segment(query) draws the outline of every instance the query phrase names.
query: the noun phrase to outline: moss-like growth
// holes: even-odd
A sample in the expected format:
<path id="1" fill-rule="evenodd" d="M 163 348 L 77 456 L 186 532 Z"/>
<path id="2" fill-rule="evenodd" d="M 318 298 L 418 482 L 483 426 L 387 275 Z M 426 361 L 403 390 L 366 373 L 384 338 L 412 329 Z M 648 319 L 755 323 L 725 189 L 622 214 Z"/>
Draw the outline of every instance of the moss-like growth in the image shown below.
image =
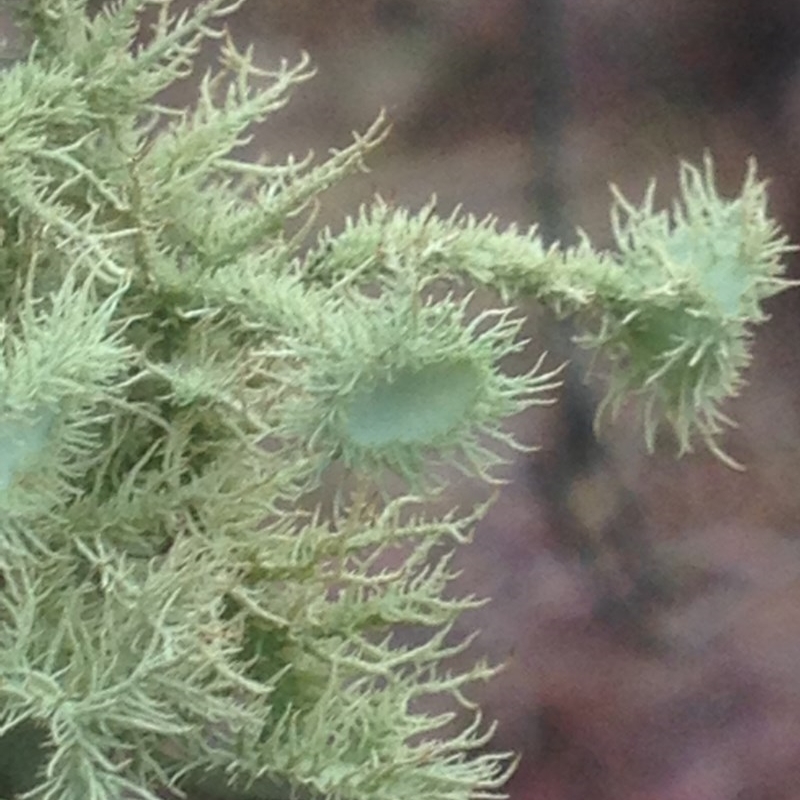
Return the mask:
<path id="1" fill-rule="evenodd" d="M 178 14 L 167 0 L 118 0 L 91 17 L 82 0 L 29 0 L 16 7 L 33 43 L 28 57 L 0 72 L 0 775 L 6 795 L 26 789 L 42 800 L 156 799 L 164 790 L 211 782 L 357 800 L 461 800 L 499 797 L 513 760 L 488 748 L 491 731 L 467 699 L 468 686 L 494 673 L 485 663 L 450 673 L 447 660 L 467 646 L 449 637 L 456 616 L 479 601 L 451 596 L 448 549 L 464 541 L 483 512 L 437 516 L 424 510 L 437 461 L 491 478 L 495 442 L 513 443 L 502 427 L 509 414 L 555 398 L 559 368 L 537 356 L 529 374 L 507 375 L 500 364 L 523 347 L 514 302 L 531 297 L 583 323 L 586 341 L 612 364 L 609 402 L 643 394 L 649 440 L 658 419 L 671 421 L 685 450 L 697 434 L 720 454 L 721 403 L 741 385 L 752 323 L 762 321 L 761 301 L 784 287 L 780 259 L 789 247 L 766 213 L 764 189 L 750 172 L 738 198 L 719 197 L 710 172 L 683 167 L 682 197 L 672 215 L 615 201 L 616 252 L 545 249 L 535 231 L 497 230 L 493 221 L 390 208 L 379 200 L 306 248 L 297 224 L 308 217 L 320 192 L 358 168 L 387 132 L 382 120 L 324 162 L 246 163 L 232 155 L 257 123 L 286 102 L 290 88 L 311 75 L 305 60 L 264 73 L 224 35 L 222 19 L 239 3 L 205 0 Z M 220 69 L 203 79 L 194 109 L 165 108 L 158 92 L 189 74 L 203 39 L 220 42 Z M 301 504 L 332 462 L 342 463 L 348 476 L 328 515 Z M 485 285 L 501 293 L 502 308 L 478 310 L 469 290 Z M 430 698 L 449 698 L 464 723 L 424 711 Z M 413 625 L 412 641 L 397 641 L 394 630 Z M 415 494 L 396 493 L 398 472 Z"/>

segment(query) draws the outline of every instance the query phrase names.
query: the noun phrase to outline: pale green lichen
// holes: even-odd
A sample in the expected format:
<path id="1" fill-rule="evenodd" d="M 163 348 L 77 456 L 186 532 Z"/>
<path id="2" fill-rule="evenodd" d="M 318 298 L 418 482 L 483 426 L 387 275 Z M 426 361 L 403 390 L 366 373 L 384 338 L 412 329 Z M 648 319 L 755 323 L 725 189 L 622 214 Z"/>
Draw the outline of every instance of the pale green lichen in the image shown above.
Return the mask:
<path id="1" fill-rule="evenodd" d="M 702 171 L 685 164 L 681 169 L 681 197 L 671 212 L 653 210 L 653 186 L 641 207 L 634 207 L 618 194 L 613 212 L 616 249 L 602 299 L 603 313 L 595 333 L 585 336 L 583 342 L 612 360 L 612 374 L 606 403 L 614 410 L 633 394 L 643 402 L 647 442 L 652 446 L 659 420 L 665 417 L 675 429 L 681 451 L 689 450 L 696 434 L 730 466 L 738 466 L 720 447 L 719 438 L 729 421 L 721 408 L 725 401 L 738 393 L 743 383 L 743 372 L 749 362 L 752 326 L 767 318 L 761 307 L 763 301 L 791 284 L 782 277 L 782 257 L 791 250 L 775 222 L 767 216 L 765 186 L 756 180 L 752 162 L 738 197 L 727 201 L 716 193 L 711 162 L 708 157 Z"/>
<path id="2" fill-rule="evenodd" d="M 438 217 L 433 202 L 415 214 L 376 200 L 336 231 L 307 242 L 317 194 L 356 170 L 387 133 L 383 119 L 327 159 L 248 163 L 234 155 L 254 125 L 285 103 L 292 87 L 311 76 L 306 58 L 265 73 L 227 40 L 221 20 L 240 3 L 205 0 L 180 13 L 166 0 L 121 0 L 89 18 L 83 0 L 31 0 L 16 7 L 35 42 L 29 56 L 0 73 L 0 746 L 29 764 L 31 741 L 42 743 L 36 775 L 0 775 L 0 790 L 50 800 L 157 798 L 163 788 L 213 780 L 245 793 L 257 780 L 295 794 L 358 800 L 463 800 L 500 798 L 513 758 L 489 750 L 491 730 L 469 702 L 469 686 L 495 671 L 481 662 L 448 672 L 448 660 L 468 645 L 451 639 L 453 620 L 478 600 L 451 596 L 449 549 L 467 539 L 486 506 L 467 516 L 424 514 L 441 463 L 492 479 L 497 443 L 516 445 L 503 422 L 528 405 L 552 402 L 560 375 L 534 342 L 522 342 L 515 301 L 535 298 L 583 327 L 583 341 L 610 365 L 610 405 L 631 394 L 643 397 L 649 441 L 660 418 L 671 421 L 685 450 L 697 433 L 718 453 L 725 398 L 740 387 L 753 324 L 765 319 L 760 302 L 785 286 L 780 259 L 790 248 L 766 213 L 765 191 L 750 172 L 738 198 L 719 197 L 709 172 L 682 168 L 682 199 L 671 215 L 616 200 L 616 252 L 597 252 L 586 239 L 572 250 L 544 247 L 535 229 L 523 232 L 459 214 Z M 220 68 L 203 80 L 195 109 L 164 108 L 157 93 L 190 73 L 203 39 L 220 40 Z M 302 505 L 336 461 L 346 474 L 327 511 Z M 533 348 L 529 372 L 508 375 L 505 357 Z M 478 286 L 500 293 L 499 308 L 488 308 L 470 293 Z M 454 716 L 425 714 L 430 698 L 448 698 Z M 416 634 L 403 644 L 394 633 L 411 625 Z M 415 494 L 398 489 L 393 473 L 403 475 Z M 136 42 L 143 19 L 154 26 Z"/>
<path id="3" fill-rule="evenodd" d="M 6 418 L 0 425 L 0 492 L 4 492 L 10 487 L 14 477 L 31 465 L 31 461 L 41 452 L 47 441 L 54 415 L 48 410 L 42 409 L 32 415 L 32 419 Z"/>

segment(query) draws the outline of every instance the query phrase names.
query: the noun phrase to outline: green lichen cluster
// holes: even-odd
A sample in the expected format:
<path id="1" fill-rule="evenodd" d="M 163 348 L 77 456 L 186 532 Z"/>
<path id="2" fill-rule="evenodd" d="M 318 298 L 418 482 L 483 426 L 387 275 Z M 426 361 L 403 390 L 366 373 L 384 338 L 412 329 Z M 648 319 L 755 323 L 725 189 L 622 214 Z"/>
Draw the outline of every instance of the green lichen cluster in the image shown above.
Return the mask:
<path id="1" fill-rule="evenodd" d="M 512 761 L 488 747 L 492 731 L 469 701 L 469 686 L 495 671 L 483 662 L 457 671 L 447 663 L 470 644 L 451 638 L 453 622 L 476 598 L 451 596 L 449 550 L 466 540 L 482 513 L 436 515 L 424 506 L 447 463 L 491 480 L 497 442 L 514 444 L 502 426 L 510 414 L 555 398 L 559 368 L 536 353 L 530 372 L 510 376 L 501 366 L 506 356 L 537 344 L 521 341 L 517 301 L 532 297 L 583 325 L 583 340 L 610 366 L 609 404 L 641 394 L 649 440 L 659 419 L 672 423 L 685 450 L 697 435 L 720 454 L 721 405 L 741 384 L 753 324 L 764 318 L 760 302 L 785 286 L 780 259 L 789 248 L 765 210 L 765 191 L 750 172 L 737 199 L 718 196 L 710 169 L 683 168 L 680 200 L 671 214 L 615 201 L 616 251 L 544 248 L 535 231 L 498 230 L 493 220 L 437 216 L 433 204 L 414 214 L 376 200 L 335 232 L 309 233 L 318 194 L 356 170 L 387 132 L 383 119 L 325 161 L 245 162 L 234 155 L 256 124 L 287 102 L 291 87 L 311 76 L 306 61 L 262 71 L 226 37 L 222 21 L 240 3 L 205 0 L 182 12 L 166 0 L 118 0 L 91 16 L 82 0 L 31 0 L 14 6 L 33 43 L 29 56 L 0 72 L 0 792 L 54 800 L 156 799 L 167 789 L 232 785 L 228 791 L 372 800 L 500 798 Z M 203 78 L 194 108 L 165 108 L 158 93 L 190 74 L 202 41 L 218 42 L 220 67 Z M 346 476 L 326 514 L 307 502 L 326 474 Z M 474 297 L 482 286 L 499 293 L 500 307 L 486 309 Z"/>

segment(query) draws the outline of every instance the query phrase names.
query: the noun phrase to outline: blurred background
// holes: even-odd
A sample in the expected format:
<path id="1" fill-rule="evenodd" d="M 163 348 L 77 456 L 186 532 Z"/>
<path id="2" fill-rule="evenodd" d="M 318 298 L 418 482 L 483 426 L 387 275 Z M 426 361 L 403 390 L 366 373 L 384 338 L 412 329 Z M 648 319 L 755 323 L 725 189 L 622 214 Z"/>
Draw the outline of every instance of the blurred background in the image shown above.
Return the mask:
<path id="1" fill-rule="evenodd" d="M 702 450 L 677 461 L 669 436 L 648 456 L 634 407 L 595 437 L 591 426 L 600 385 L 587 380 L 579 358 L 557 407 L 532 410 L 512 422 L 519 440 L 542 448 L 509 464 L 501 497 L 459 559 L 460 589 L 494 598 L 463 623 L 484 630 L 478 647 L 508 667 L 478 698 L 500 723 L 495 744 L 522 753 L 521 765 L 508 790 L 514 800 L 798 800 L 800 796 L 800 322 L 800 294 L 788 292 L 770 304 L 771 321 L 758 330 L 748 388 L 727 409 L 740 426 L 726 438 L 725 448 L 748 469 L 734 473 Z M 800 0 L 249 0 L 230 23 L 238 44 L 253 43 L 257 62 L 266 66 L 308 50 L 319 74 L 296 90 L 293 101 L 260 128 L 249 149 L 276 158 L 345 145 L 385 108 L 393 124 L 392 138 L 368 159 L 372 170 L 327 193 L 319 221 L 334 226 L 377 192 L 395 204 L 418 208 L 436 192 L 439 212 L 447 214 L 458 204 L 479 216 L 492 212 L 504 223 L 539 224 L 543 236 L 570 243 L 582 227 L 599 247 L 609 245 L 609 182 L 637 202 L 654 176 L 664 202 L 675 192 L 679 160 L 699 162 L 706 149 L 714 155 L 720 188 L 736 192 L 752 154 L 770 185 L 772 211 L 795 242 L 800 235 Z M 526 331 L 533 338 L 528 360 L 549 349 L 553 363 L 572 355 L 569 326 L 557 326 L 532 305 Z M 455 486 L 450 501 L 471 501 L 475 487 Z M 189 104 L 194 91 L 185 87 L 169 99 Z"/>
<path id="2" fill-rule="evenodd" d="M 736 474 L 702 450 L 678 461 L 668 436 L 653 456 L 646 455 L 634 408 L 594 438 L 591 425 L 599 386 L 586 381 L 579 362 L 556 409 L 534 409 L 513 422 L 518 438 L 543 448 L 510 464 L 500 499 L 460 559 L 462 589 L 494 598 L 463 624 L 482 628 L 481 649 L 508 667 L 478 698 L 500 722 L 496 743 L 523 754 L 520 767 L 509 788 L 513 800 L 792 800 L 800 798 L 800 383 L 799 297 L 788 293 L 770 305 L 772 320 L 758 331 L 748 389 L 728 409 L 740 425 L 724 444 L 748 469 Z M 320 221 L 333 225 L 376 192 L 398 204 L 420 207 L 435 191 L 442 214 L 460 203 L 467 212 L 496 214 L 503 223 L 538 223 L 545 238 L 571 242 L 579 226 L 600 246 L 609 245 L 609 182 L 637 202 L 654 176 L 664 201 L 675 191 L 679 159 L 698 163 L 706 149 L 714 155 L 720 188 L 736 191 L 752 154 L 770 184 L 772 211 L 795 242 L 800 236 L 800 2 L 790 0 L 250 0 L 236 18 L 232 29 L 239 42 L 251 41 L 264 64 L 308 50 L 318 68 L 317 77 L 297 90 L 294 101 L 266 124 L 251 146 L 277 156 L 343 145 L 385 107 L 394 126 L 390 140 L 368 160 L 373 170 L 328 194 Z M 529 359 L 548 349 L 555 360 L 571 354 L 568 327 L 557 326 L 531 306 Z M 466 502 L 474 488 L 465 485 L 452 491 Z"/>

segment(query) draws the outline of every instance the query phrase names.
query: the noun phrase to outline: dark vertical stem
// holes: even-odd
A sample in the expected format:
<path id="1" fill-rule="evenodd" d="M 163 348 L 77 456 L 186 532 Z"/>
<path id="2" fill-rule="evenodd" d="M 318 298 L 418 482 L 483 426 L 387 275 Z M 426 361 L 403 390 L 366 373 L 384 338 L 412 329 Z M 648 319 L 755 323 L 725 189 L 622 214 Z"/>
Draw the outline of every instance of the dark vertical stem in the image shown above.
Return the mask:
<path id="1" fill-rule="evenodd" d="M 531 121 L 534 167 L 533 179 L 530 187 L 533 210 L 542 236 L 546 242 L 564 241 L 570 237 L 565 206 L 565 193 L 562 180 L 563 172 L 562 142 L 569 109 L 570 78 L 567 57 L 565 22 L 562 0 L 526 0 L 525 49 L 528 61 L 528 73 L 531 77 L 532 111 Z"/>
<path id="2" fill-rule="evenodd" d="M 629 644 L 649 650 L 660 645 L 651 631 L 647 616 L 650 604 L 665 586 L 644 533 L 644 519 L 636 497 L 621 483 L 607 450 L 594 434 L 595 399 L 581 378 L 585 367 L 572 342 L 575 330 L 570 320 L 552 324 L 552 349 L 557 357 L 569 360 L 559 405 L 562 432 L 551 458 L 535 467 L 540 490 L 551 511 L 553 522 L 562 544 L 592 563 L 597 594 L 595 614 L 617 635 L 622 635 Z M 530 187 L 533 214 L 544 242 L 570 244 L 573 237 L 569 218 L 564 180 L 564 133 L 568 120 L 571 86 L 563 0 L 526 0 L 525 49 L 531 81 L 533 177 Z M 585 508 L 585 502 L 575 502 L 590 485 L 603 496 L 597 508 Z"/>
<path id="3" fill-rule="evenodd" d="M 533 217 L 546 244 L 558 242 L 568 245 L 574 236 L 569 219 L 564 181 L 564 161 L 563 144 L 570 106 L 571 80 L 568 59 L 567 34 L 563 0 L 525 0 L 524 52 L 528 61 L 527 68 L 531 83 L 531 124 L 533 172 L 530 190 Z M 564 420 L 564 440 L 561 444 L 566 462 L 579 471 L 598 459 L 602 450 L 593 433 L 594 400 L 580 379 L 579 365 L 570 367 L 566 374 L 561 407 Z M 571 341 L 574 331 L 570 322 L 553 323 L 555 356 L 574 362 L 576 357 Z"/>

